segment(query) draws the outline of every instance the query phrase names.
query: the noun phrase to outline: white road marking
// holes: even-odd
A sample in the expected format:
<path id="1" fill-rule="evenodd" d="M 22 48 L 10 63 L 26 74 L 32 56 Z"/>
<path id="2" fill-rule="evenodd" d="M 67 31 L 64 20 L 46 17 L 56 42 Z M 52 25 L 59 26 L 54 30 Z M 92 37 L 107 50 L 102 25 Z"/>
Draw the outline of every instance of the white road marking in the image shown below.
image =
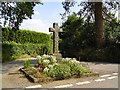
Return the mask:
<path id="1" fill-rule="evenodd" d="M 106 74 L 106 75 L 99 76 L 102 77 L 107 77 L 112 76 L 110 74 Z"/>
<path id="2" fill-rule="evenodd" d="M 111 76 L 113 77 L 109 77 L 106 79 L 111 79 L 118 78 L 118 76 Z"/>
<path id="3" fill-rule="evenodd" d="M 24 88 L 41 88 L 43 86 L 39 85 L 34 85 L 36 86 L 29 86 Z"/>
<path id="4" fill-rule="evenodd" d="M 61 88 L 70 87 L 74 85 L 72 84 L 69 84 L 65 85 L 55 86 L 55 88 Z"/>
<path id="5" fill-rule="evenodd" d="M 111 75 L 118 75 L 118 73 L 114 73 Z"/>
<path id="6" fill-rule="evenodd" d="M 89 81 L 84 81 L 86 82 L 81 82 L 75 83 L 78 85 L 89 84 L 91 82 Z"/>
<path id="7" fill-rule="evenodd" d="M 98 79 L 94 80 L 94 81 L 98 82 L 105 81 L 105 79 Z"/>

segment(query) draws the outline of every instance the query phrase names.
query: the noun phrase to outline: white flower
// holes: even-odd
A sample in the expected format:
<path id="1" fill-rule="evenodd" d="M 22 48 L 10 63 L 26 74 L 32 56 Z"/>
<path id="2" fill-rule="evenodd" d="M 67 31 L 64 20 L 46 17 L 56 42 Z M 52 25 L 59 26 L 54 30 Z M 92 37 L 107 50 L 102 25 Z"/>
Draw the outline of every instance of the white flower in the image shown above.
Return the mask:
<path id="1" fill-rule="evenodd" d="M 63 62 L 65 59 L 66 58 L 62 58 Z"/>
<path id="2" fill-rule="evenodd" d="M 64 58 L 61 60 L 66 61 L 70 61 L 72 59 L 70 58 Z"/>
<path id="3" fill-rule="evenodd" d="M 67 62 L 68 61 L 72 59 L 71 58 L 65 58 Z"/>
<path id="4" fill-rule="evenodd" d="M 53 60 L 55 62 L 57 62 L 56 57 L 54 57 Z"/>
<path id="5" fill-rule="evenodd" d="M 76 64 L 77 62 L 79 65 L 80 62 L 76 60 Z"/>
<path id="6" fill-rule="evenodd" d="M 45 54 L 41 56 L 43 57 L 41 58 L 46 57 L 48 56 Z"/>
<path id="7" fill-rule="evenodd" d="M 46 55 L 46 57 L 52 57 L 50 55 Z"/>
<path id="8" fill-rule="evenodd" d="M 50 69 L 47 67 L 45 68 L 44 68 L 43 72 L 46 72 Z"/>
<path id="9" fill-rule="evenodd" d="M 58 65 L 58 63 L 54 63 L 53 66 Z"/>
<path id="10" fill-rule="evenodd" d="M 41 59 L 43 57 L 39 56 L 36 56 L 37 59 Z"/>
<path id="11" fill-rule="evenodd" d="M 76 60 L 76 58 L 73 58 L 73 60 Z"/>
<path id="12" fill-rule="evenodd" d="M 72 60 L 71 59 L 71 63 L 74 63 L 76 61 Z"/>
<path id="13" fill-rule="evenodd" d="M 44 63 L 50 63 L 50 61 L 48 60 L 43 60 Z"/>
<path id="14" fill-rule="evenodd" d="M 49 68 L 53 68 L 54 65 L 48 65 Z"/>
<path id="15" fill-rule="evenodd" d="M 57 62 L 56 57 L 51 55 L 50 56 L 53 61 L 53 62 Z"/>
<path id="16" fill-rule="evenodd" d="M 75 59 L 74 59 L 70 61 L 72 62 L 70 63 L 74 63 L 79 64 L 80 62 Z"/>

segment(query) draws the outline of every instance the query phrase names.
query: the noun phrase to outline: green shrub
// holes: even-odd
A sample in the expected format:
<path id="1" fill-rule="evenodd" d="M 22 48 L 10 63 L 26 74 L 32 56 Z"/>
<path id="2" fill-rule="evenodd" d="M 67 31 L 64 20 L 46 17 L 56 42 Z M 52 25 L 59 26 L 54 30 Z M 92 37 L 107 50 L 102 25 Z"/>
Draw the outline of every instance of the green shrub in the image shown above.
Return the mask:
<path id="1" fill-rule="evenodd" d="M 9 41 L 9 42 L 13 41 L 17 43 L 23 43 L 21 44 L 28 43 L 33 43 L 46 44 L 51 43 L 51 40 L 50 35 L 43 33 L 33 31 L 25 30 L 13 30 L 10 28 L 2 28 L 2 42 Z"/>
<path id="2" fill-rule="evenodd" d="M 59 65 L 54 65 L 54 66 L 47 70 L 45 70 L 48 75 L 58 80 L 67 78 L 71 76 L 70 71 L 70 67 L 65 64 L 57 64 Z"/>
<path id="3" fill-rule="evenodd" d="M 28 69 L 30 66 L 30 62 L 31 61 L 27 60 L 23 63 L 24 69 Z"/>
<path id="4" fill-rule="evenodd" d="M 86 73 L 88 70 L 87 68 L 82 66 L 79 61 L 78 61 L 74 58 L 63 58 L 61 62 L 61 63 L 65 64 L 70 67 L 71 73 L 71 75 L 75 75 L 80 76 Z"/>
<path id="5" fill-rule="evenodd" d="M 87 52 L 84 50 L 82 51 L 84 51 L 84 55 L 81 54 L 81 59 L 87 61 L 93 61 L 104 62 L 119 63 L 120 63 L 119 58 L 120 60 L 120 47 L 114 44 L 115 45 L 110 45 L 100 49 L 92 49 L 91 47 L 91 51 Z"/>
<path id="6" fill-rule="evenodd" d="M 45 55 L 45 54 L 41 56 L 37 56 L 37 58 L 38 64 L 44 67 L 48 67 L 46 66 L 54 64 L 57 62 L 56 57 L 55 57 L 51 55 Z"/>
<path id="7" fill-rule="evenodd" d="M 13 60 L 20 57 L 24 55 L 34 56 L 39 55 L 47 54 L 51 52 L 51 48 L 49 44 L 33 44 L 31 43 L 23 44 L 12 42 L 5 42 L 3 43 L 2 44 L 2 60 L 3 62 Z"/>

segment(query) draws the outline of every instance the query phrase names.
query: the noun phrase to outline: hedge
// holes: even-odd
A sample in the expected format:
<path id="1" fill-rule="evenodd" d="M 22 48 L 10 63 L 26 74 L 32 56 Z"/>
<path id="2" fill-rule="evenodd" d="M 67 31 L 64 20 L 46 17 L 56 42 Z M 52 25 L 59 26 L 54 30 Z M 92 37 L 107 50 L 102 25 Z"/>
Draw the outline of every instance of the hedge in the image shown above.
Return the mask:
<path id="1" fill-rule="evenodd" d="M 23 43 L 21 44 L 28 43 L 38 43 L 41 44 L 39 43 L 45 44 L 50 42 L 51 40 L 50 35 L 43 33 L 33 31 L 23 30 L 13 30 L 10 28 L 2 28 L 2 42 L 6 42 L 6 41 L 10 42 L 13 41 L 17 43 Z"/>
<path id="2" fill-rule="evenodd" d="M 14 60 L 21 57 L 21 56 L 25 55 L 34 56 L 38 55 L 47 54 L 51 53 L 51 45 L 49 44 L 31 44 L 33 43 L 22 44 L 14 42 L 5 42 L 3 43 L 2 44 L 2 62 Z"/>
<path id="3" fill-rule="evenodd" d="M 115 45 L 113 46 L 105 47 L 101 49 L 95 49 L 91 48 L 90 50 L 90 48 L 86 48 L 86 50 L 84 49 L 81 53 L 80 51 L 79 55 L 81 58 L 81 60 L 86 61 L 92 61 L 105 62 L 116 63 L 120 63 L 120 46 L 119 45 Z"/>

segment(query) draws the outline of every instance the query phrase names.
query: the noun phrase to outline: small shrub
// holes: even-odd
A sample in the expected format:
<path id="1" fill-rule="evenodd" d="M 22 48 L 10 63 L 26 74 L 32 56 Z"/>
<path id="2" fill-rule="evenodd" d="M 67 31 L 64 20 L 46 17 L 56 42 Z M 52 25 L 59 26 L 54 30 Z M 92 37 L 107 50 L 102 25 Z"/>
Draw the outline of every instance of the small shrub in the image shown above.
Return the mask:
<path id="1" fill-rule="evenodd" d="M 48 67 L 46 66 L 51 65 L 57 62 L 56 57 L 55 57 L 51 55 L 45 55 L 45 54 L 41 56 L 37 56 L 37 58 L 38 64 L 44 67 Z"/>
<path id="2" fill-rule="evenodd" d="M 84 74 L 88 71 L 87 68 L 82 66 L 79 61 L 78 61 L 74 58 L 63 58 L 61 63 L 65 64 L 69 66 L 71 71 L 71 75 L 75 75 L 80 76 Z"/>
<path id="3" fill-rule="evenodd" d="M 55 65 L 51 68 L 47 68 L 43 71 L 47 73 L 45 74 L 49 74 L 47 75 L 50 76 L 58 80 L 64 79 L 70 77 L 71 76 L 70 71 L 70 67 L 65 64 L 57 64 L 59 65 Z"/>
<path id="4" fill-rule="evenodd" d="M 30 61 L 28 60 L 26 60 L 23 65 L 24 67 L 24 69 L 28 69 L 30 66 Z"/>

